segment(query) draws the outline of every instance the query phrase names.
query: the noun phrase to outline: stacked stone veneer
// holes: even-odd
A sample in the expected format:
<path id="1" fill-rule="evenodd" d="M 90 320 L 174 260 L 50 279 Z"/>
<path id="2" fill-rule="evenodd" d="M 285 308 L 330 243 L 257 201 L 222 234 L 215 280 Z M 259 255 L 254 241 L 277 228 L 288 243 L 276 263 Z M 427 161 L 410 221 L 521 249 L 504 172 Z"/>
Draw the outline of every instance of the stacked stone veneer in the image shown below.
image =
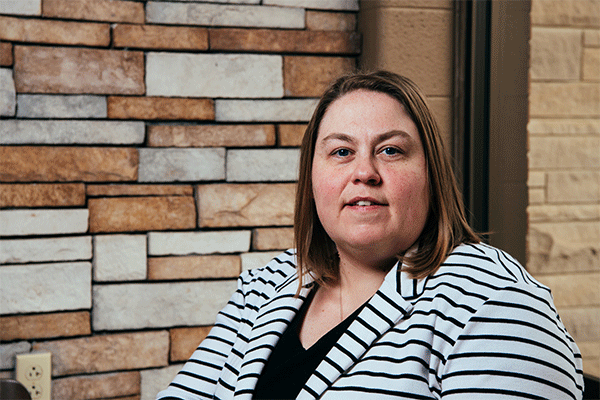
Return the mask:
<path id="1" fill-rule="evenodd" d="M 361 42 L 355 28 L 358 0 L 247 0 L 212 1 L 0 0 L 0 289 L 0 375 L 12 376 L 15 354 L 33 351 L 52 351 L 53 399 L 150 399 L 164 387 L 200 341 L 236 286 L 235 278 L 244 269 L 261 265 L 275 253 L 292 246 L 292 219 L 299 141 L 319 94 L 332 78 L 354 68 Z"/>
<path id="2" fill-rule="evenodd" d="M 596 0 L 532 0 L 532 16 L 529 115 L 529 195 L 528 268 L 539 280 L 552 288 L 556 304 L 567 327 L 581 348 L 584 359 L 584 371 L 600 377 L 600 2 Z"/>

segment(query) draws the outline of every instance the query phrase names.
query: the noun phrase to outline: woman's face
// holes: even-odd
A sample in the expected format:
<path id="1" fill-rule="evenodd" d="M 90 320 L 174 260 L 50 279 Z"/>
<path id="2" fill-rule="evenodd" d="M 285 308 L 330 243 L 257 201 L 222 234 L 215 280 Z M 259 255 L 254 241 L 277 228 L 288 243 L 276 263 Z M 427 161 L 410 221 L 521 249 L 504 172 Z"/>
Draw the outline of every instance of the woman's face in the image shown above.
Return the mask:
<path id="1" fill-rule="evenodd" d="M 340 257 L 349 256 L 361 261 L 381 266 L 390 262 L 399 253 L 408 249 L 419 237 L 425 225 L 429 209 L 429 194 L 426 161 L 422 144 L 416 126 L 398 101 L 384 93 L 356 89 L 333 102 L 326 111 L 319 127 L 312 167 L 313 194 L 319 218 L 326 232 L 336 244 Z"/>

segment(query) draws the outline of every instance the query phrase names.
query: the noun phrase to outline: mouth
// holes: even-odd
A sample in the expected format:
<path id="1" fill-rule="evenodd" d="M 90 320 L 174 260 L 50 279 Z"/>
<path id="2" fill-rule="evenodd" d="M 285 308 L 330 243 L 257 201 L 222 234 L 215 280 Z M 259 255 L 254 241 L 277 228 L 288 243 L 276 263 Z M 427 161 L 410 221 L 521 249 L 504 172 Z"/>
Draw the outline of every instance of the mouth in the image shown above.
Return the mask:
<path id="1" fill-rule="evenodd" d="M 357 206 L 361 207 L 374 206 L 381 206 L 385 205 L 384 203 L 376 201 L 375 199 L 359 198 L 355 198 L 350 201 L 350 202 L 345 205 L 350 206 Z"/>

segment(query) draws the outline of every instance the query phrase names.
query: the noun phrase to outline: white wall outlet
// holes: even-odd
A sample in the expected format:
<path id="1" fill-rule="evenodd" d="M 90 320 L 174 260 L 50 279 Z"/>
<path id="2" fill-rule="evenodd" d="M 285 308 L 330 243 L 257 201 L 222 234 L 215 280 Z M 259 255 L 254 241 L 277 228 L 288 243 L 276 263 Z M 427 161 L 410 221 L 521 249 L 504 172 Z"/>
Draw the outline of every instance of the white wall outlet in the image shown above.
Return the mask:
<path id="1" fill-rule="evenodd" d="M 20 354 L 16 356 L 16 379 L 24 385 L 31 395 L 32 400 L 51 400 L 51 353 L 46 352 L 44 353 L 36 353 Z"/>

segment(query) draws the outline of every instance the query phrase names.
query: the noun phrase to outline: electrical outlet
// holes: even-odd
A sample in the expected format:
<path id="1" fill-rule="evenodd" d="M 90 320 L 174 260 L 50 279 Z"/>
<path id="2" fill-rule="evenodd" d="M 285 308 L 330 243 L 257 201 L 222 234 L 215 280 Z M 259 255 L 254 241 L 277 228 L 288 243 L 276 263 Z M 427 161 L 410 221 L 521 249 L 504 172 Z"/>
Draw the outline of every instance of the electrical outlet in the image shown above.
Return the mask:
<path id="1" fill-rule="evenodd" d="M 51 400 L 51 353 L 47 352 L 45 353 L 38 353 L 20 354 L 16 356 L 16 379 L 24 385 L 29 392 L 33 400 Z"/>

